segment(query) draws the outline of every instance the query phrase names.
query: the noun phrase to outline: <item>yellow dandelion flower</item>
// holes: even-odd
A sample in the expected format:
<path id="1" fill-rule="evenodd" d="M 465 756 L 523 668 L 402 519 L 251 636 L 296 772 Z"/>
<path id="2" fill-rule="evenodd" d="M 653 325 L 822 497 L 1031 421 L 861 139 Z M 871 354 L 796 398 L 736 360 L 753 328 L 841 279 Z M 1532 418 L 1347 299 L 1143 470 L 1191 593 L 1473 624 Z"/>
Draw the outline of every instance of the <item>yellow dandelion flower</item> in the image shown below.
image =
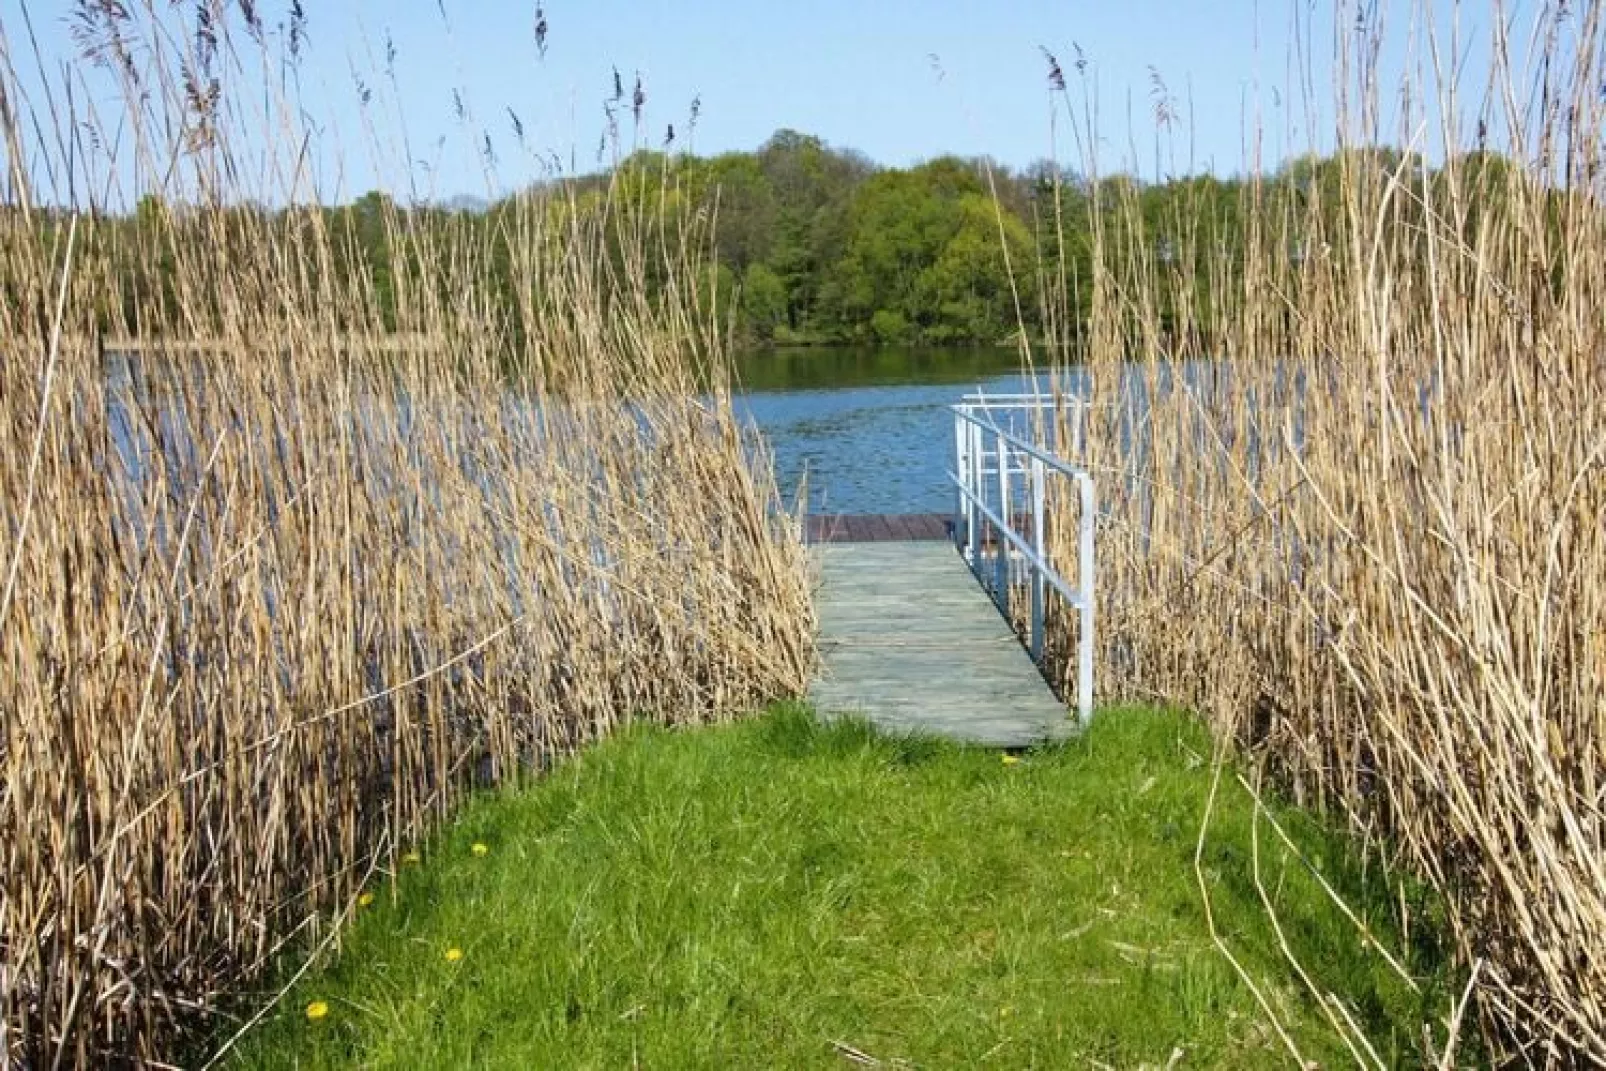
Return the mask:
<path id="1" fill-rule="evenodd" d="M 415 851 L 410 851 L 405 853 L 401 857 L 401 862 L 405 865 L 417 865 L 422 861 L 419 853 Z"/>
<path id="2" fill-rule="evenodd" d="M 1018 756 L 1007 754 L 1001 756 L 1002 765 L 1013 765 L 1018 764 L 1020 760 Z"/>
<path id="3" fill-rule="evenodd" d="M 464 952 L 459 948 L 454 946 L 446 950 L 443 957 L 449 962 L 458 962 L 463 958 Z"/>
<path id="4" fill-rule="evenodd" d="M 482 842 L 477 842 L 472 845 L 471 851 L 476 856 L 483 856 L 489 853 L 489 846 Z"/>
<path id="5" fill-rule="evenodd" d="M 363 891 L 356 900 L 359 907 L 368 907 L 374 902 L 375 894 L 370 891 Z"/>
<path id="6" fill-rule="evenodd" d="M 317 1021 L 327 1017 L 329 1010 L 329 1005 L 324 1001 L 316 1000 L 311 1002 L 306 1006 L 305 1013 L 308 1020 L 313 1021 Z"/>

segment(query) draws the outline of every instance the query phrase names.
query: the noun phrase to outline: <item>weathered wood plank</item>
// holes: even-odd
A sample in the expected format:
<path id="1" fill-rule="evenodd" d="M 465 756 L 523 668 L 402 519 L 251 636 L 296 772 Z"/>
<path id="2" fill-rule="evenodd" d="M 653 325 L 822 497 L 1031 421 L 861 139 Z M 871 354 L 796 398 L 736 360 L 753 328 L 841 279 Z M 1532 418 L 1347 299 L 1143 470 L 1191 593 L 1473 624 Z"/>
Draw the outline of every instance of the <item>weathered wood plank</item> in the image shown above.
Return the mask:
<path id="1" fill-rule="evenodd" d="M 992 746 L 1015 747 L 1066 735 L 1073 724 L 1008 626 L 951 545 L 941 542 L 882 542 L 829 543 L 814 547 L 822 666 L 809 695 L 822 714 L 857 712 L 894 731 L 921 730 Z M 870 533 L 880 527 L 850 527 L 850 532 Z"/>

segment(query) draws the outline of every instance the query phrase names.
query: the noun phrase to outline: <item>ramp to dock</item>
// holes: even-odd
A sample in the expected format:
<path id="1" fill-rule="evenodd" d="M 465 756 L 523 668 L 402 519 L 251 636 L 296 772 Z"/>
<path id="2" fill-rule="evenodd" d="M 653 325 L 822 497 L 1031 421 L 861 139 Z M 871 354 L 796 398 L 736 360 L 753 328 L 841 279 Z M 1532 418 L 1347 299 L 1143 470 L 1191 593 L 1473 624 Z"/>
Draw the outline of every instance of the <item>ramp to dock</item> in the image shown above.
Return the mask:
<path id="1" fill-rule="evenodd" d="M 995 606 L 949 541 L 817 542 L 813 547 L 821 666 L 810 692 L 810 700 L 823 715 L 857 712 L 888 731 L 922 731 L 987 746 L 1015 748 L 1069 736 L 1075 725 Z"/>

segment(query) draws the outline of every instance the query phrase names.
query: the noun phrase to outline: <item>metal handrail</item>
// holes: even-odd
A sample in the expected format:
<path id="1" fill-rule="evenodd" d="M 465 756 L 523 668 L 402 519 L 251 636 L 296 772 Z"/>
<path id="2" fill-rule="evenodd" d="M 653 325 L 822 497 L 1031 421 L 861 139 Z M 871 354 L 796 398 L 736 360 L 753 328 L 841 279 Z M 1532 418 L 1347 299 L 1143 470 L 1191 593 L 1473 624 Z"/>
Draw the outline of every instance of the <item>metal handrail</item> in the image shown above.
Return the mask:
<path id="1" fill-rule="evenodd" d="M 1086 430 L 1085 420 L 1091 405 L 1086 398 L 1048 395 L 1040 392 L 995 394 L 978 391 L 963 396 L 960 404 L 967 406 L 973 412 L 989 412 L 1015 410 L 1040 414 L 1053 411 L 1060 406 L 1072 410 L 1072 419 L 1070 423 L 1070 452 L 1075 456 L 1081 455 L 1084 449 Z M 1050 433 L 1048 441 L 1051 446 L 1059 447 L 1058 427 L 1047 425 L 1044 429 Z"/>
<path id="2" fill-rule="evenodd" d="M 954 537 L 974 572 L 1008 619 L 1016 561 L 1029 570 L 1031 598 L 1030 652 L 1035 661 L 1043 658 L 1047 588 L 1053 587 L 1079 615 L 1077 646 L 1077 721 L 1085 728 L 1092 715 L 1095 596 L 1094 526 L 1096 518 L 1095 486 L 1091 474 L 991 420 L 992 411 L 1013 408 L 1041 413 L 1056 404 L 1049 396 L 1024 394 L 1007 396 L 972 395 L 951 408 L 955 415 L 956 471 L 949 474 L 957 489 Z M 1045 538 L 1046 484 L 1050 474 L 1072 479 L 1078 487 L 1079 503 L 1077 584 L 1070 583 L 1047 558 Z M 1025 478 L 1024 496 L 1031 503 L 1031 540 L 1015 529 L 1010 503 L 1012 479 Z M 989 563 L 983 523 L 995 533 Z M 996 494 L 996 505 L 989 499 L 989 476 Z"/>

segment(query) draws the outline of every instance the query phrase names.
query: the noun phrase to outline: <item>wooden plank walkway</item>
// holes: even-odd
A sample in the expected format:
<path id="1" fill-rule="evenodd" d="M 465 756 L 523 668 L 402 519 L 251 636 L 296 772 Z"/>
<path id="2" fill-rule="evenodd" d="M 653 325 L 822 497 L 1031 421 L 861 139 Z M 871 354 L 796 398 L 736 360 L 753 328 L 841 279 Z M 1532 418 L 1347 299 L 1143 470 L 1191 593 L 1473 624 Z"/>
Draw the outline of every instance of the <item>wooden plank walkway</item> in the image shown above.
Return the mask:
<path id="1" fill-rule="evenodd" d="M 882 727 L 894 731 L 920 730 L 988 746 L 1015 748 L 1069 735 L 1075 725 L 992 602 L 950 542 L 826 542 L 813 547 L 822 665 L 809 697 L 821 714 L 860 713 Z"/>

